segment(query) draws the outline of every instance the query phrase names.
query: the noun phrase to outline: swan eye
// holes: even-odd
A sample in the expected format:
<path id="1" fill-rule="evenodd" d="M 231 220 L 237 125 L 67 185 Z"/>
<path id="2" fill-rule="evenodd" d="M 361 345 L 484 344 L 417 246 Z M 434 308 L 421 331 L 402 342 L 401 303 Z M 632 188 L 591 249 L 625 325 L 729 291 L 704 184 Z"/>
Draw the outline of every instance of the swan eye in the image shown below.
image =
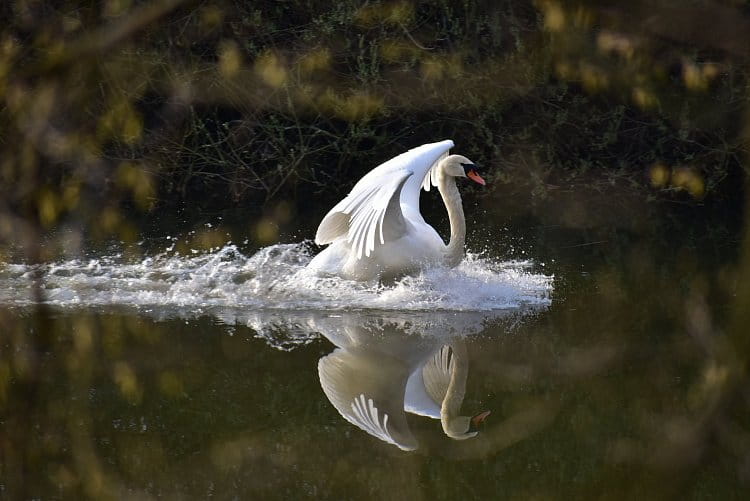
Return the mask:
<path id="1" fill-rule="evenodd" d="M 463 167 L 465 172 L 467 173 L 470 171 L 479 171 L 479 167 L 475 164 L 469 163 L 461 163 L 462 167 Z"/>
<path id="2" fill-rule="evenodd" d="M 463 166 L 466 177 L 481 185 L 485 185 L 486 184 L 484 180 L 478 173 L 479 167 L 475 164 L 460 164 Z"/>

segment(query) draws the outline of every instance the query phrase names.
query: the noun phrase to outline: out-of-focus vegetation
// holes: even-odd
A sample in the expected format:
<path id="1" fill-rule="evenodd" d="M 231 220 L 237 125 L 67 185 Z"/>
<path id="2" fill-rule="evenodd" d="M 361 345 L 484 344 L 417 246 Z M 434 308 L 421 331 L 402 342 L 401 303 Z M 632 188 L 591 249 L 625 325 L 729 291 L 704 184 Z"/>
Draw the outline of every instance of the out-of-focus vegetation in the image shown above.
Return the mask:
<path id="1" fill-rule="evenodd" d="M 138 241 L 148 220 L 167 219 L 180 207 L 218 211 L 237 204 L 257 209 L 259 217 L 242 227 L 257 245 L 271 242 L 302 213 L 322 215 L 366 170 L 409 147 L 444 138 L 455 139 L 459 151 L 485 166 L 491 190 L 477 197 L 486 208 L 505 207 L 515 216 L 532 206 L 543 223 L 596 235 L 593 226 L 626 228 L 630 239 L 644 238 L 632 220 L 681 214 L 686 229 L 706 211 L 719 216 L 699 227 L 717 231 L 717 246 L 734 250 L 717 254 L 731 259 L 708 272 L 685 255 L 684 241 L 674 240 L 675 268 L 685 274 L 683 283 L 665 283 L 643 247 L 619 244 L 622 254 L 607 257 L 628 264 L 625 272 L 603 267 L 594 279 L 608 295 L 594 306 L 611 313 L 602 317 L 632 327 L 604 337 L 608 342 L 581 374 L 605 374 L 615 366 L 626 379 L 626 362 L 655 355 L 641 346 L 659 342 L 658 319 L 632 320 L 640 311 L 624 307 L 642 279 L 643 286 L 670 288 L 668 312 L 685 317 L 663 351 L 694 372 L 694 380 L 680 383 L 678 404 L 655 395 L 632 413 L 646 421 L 639 430 L 622 426 L 623 439 L 612 445 L 608 458 L 624 463 L 645 462 L 654 485 L 677 470 L 683 482 L 705 462 L 718 457 L 729 464 L 730 480 L 746 486 L 750 472 L 747 381 L 750 356 L 750 238 L 738 245 L 748 171 L 750 19 L 748 3 L 740 0 L 577 1 L 531 0 L 276 2 L 137 0 L 76 1 L 6 0 L 0 8 L 0 263 L 82 255 L 91 241 Z M 124 319 L 83 315 L 56 320 L 42 306 L 22 314 L 0 310 L 0 493 L 15 497 L 128 496 L 127 480 L 169 463 L 166 445 L 122 438 L 125 445 L 90 435 L 100 400 L 89 391 L 97 377 L 108 380 L 122 406 L 153 405 L 126 342 L 170 351 L 154 325 L 123 325 Z M 147 374 L 169 407 L 189 393 L 194 375 L 179 367 Z M 223 243 L 226 228 L 203 228 L 184 246 L 207 248 Z M 193 447 L 214 443 L 219 470 L 245 454 L 208 440 Z M 657 364 L 640 363 L 665 393 L 675 390 Z M 282 452 L 269 471 L 277 472 L 296 463 Z M 582 412 L 578 431 L 584 440 L 588 413 Z M 44 299 L 44 284 L 38 281 L 37 300 Z"/>
<path id="2" fill-rule="evenodd" d="M 543 198 L 558 186 L 576 184 L 602 190 L 612 184 L 641 191 L 644 197 L 684 202 L 736 198 L 746 143 L 746 47 L 748 22 L 738 2 L 653 3 L 524 1 L 472 2 L 260 2 L 108 1 L 100 3 L 20 1 L 6 3 L 0 45 L 0 80 L 2 143 L 2 236 L 7 239 L 27 238 L 27 257 L 36 261 L 61 248 L 35 249 L 33 242 L 50 229 L 68 226 L 74 230 L 60 246 L 75 253 L 81 238 L 111 236 L 132 241 L 139 232 L 129 215 L 184 203 L 223 208 L 231 201 L 255 206 L 285 199 L 306 207 L 341 196 L 355 179 L 380 161 L 409 147 L 443 137 L 453 137 L 461 151 L 487 166 L 489 178 Z M 697 25 L 707 17 L 716 21 L 710 30 Z"/>

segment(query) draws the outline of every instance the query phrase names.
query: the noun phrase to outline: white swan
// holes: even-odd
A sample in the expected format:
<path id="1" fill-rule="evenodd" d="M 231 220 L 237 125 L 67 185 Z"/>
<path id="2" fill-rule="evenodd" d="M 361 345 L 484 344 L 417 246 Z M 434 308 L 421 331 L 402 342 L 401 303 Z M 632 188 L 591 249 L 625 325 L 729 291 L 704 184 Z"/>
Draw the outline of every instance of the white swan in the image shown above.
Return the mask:
<path id="1" fill-rule="evenodd" d="M 454 440 L 464 440 L 476 436 L 476 427 L 488 416 L 489 410 L 472 417 L 460 415 L 460 410 L 465 394 L 469 363 L 463 337 L 483 322 L 484 315 L 434 312 L 426 316 L 405 315 L 364 317 L 360 315 L 347 314 L 310 319 L 307 326 L 321 333 L 338 347 L 318 361 L 318 372 L 321 386 L 326 396 L 343 418 L 374 437 L 405 450 L 416 450 L 419 445 L 407 422 L 406 412 L 440 420 L 444 433 Z M 454 326 L 459 333 L 457 337 L 446 337 L 444 332 Z"/>
<path id="2" fill-rule="evenodd" d="M 447 155 L 454 144 L 450 139 L 420 146 L 387 161 L 366 174 L 354 187 L 345 199 L 340 202 L 324 217 L 317 230 L 315 241 L 318 245 L 331 244 L 310 262 L 308 268 L 320 274 L 329 274 L 355 280 L 388 279 L 415 272 L 427 264 L 442 264 L 449 267 L 457 266 L 463 258 L 466 228 L 461 198 L 454 180 L 458 177 L 467 177 L 484 186 L 484 181 L 477 172 L 477 166 L 461 155 Z M 448 212 L 451 229 L 450 242 L 446 245 L 433 227 L 426 223 L 419 211 L 420 188 L 429 190 L 431 186 L 437 186 Z"/>
<path id="3" fill-rule="evenodd" d="M 359 349 L 338 349 L 319 360 L 318 369 L 321 386 L 328 399 L 345 419 L 369 434 L 385 442 L 395 445 L 403 450 L 414 450 L 419 447 L 407 424 L 405 412 L 440 419 L 444 434 L 455 440 L 465 440 L 477 436 L 476 428 L 491 413 L 487 410 L 473 417 L 460 415 L 468 372 L 468 363 L 465 348 L 461 341 L 455 341 L 450 345 L 443 345 L 415 367 L 409 367 L 406 361 L 376 352 Z"/>

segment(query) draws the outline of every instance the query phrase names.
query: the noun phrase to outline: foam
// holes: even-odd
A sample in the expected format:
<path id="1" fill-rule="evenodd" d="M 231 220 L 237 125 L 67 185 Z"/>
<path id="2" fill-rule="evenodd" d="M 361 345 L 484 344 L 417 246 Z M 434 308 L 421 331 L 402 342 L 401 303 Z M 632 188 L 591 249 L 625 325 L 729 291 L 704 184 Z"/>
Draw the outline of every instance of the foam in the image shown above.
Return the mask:
<path id="1" fill-rule="evenodd" d="M 179 255 L 172 250 L 130 262 L 119 254 L 82 260 L 77 259 L 37 265 L 0 264 L 0 305 L 22 309 L 36 305 L 32 285 L 35 281 L 40 285 L 44 303 L 63 310 L 127 310 L 159 320 L 175 318 L 189 319 L 208 315 L 227 325 L 246 325 L 273 347 L 287 351 L 308 343 L 322 334 L 330 338 L 345 337 L 354 329 L 366 328 L 376 332 L 396 330 L 401 333 L 429 336 L 469 335 L 482 331 L 488 322 L 505 322 L 504 330 L 510 330 L 521 319 L 550 305 L 554 277 L 532 272 L 533 263 L 529 261 L 498 262 L 472 253 L 455 269 L 433 268 L 413 277 L 406 277 L 390 286 L 317 276 L 304 268 L 312 257 L 308 243 L 271 245 L 247 257 L 234 244 L 204 253 L 195 251 L 189 256 Z"/>
<path id="2" fill-rule="evenodd" d="M 8 264 L 0 265 L 0 304 L 22 306 L 34 304 L 31 284 L 34 277 L 41 281 L 45 303 L 61 307 L 81 307 L 101 305 L 144 307 L 241 308 L 245 309 L 328 310 L 490 311 L 528 305 L 548 306 L 553 288 L 553 277 L 531 272 L 532 263 L 528 261 L 497 262 L 472 253 L 455 269 L 434 268 L 412 277 L 406 277 L 391 286 L 354 282 L 334 277 L 318 277 L 304 268 L 311 258 L 308 244 L 273 244 L 248 257 L 232 244 L 214 251 L 186 256 L 164 253 L 130 263 L 118 254 L 85 260 L 76 259 L 40 265 Z"/>

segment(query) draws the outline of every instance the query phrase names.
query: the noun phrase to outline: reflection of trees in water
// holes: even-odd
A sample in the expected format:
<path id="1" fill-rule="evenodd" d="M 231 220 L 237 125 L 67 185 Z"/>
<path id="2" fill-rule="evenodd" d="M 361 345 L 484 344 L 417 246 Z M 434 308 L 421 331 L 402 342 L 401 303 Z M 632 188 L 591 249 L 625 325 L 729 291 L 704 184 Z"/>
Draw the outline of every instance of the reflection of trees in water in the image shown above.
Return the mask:
<path id="1" fill-rule="evenodd" d="M 448 491 L 458 493 L 469 485 L 480 494 L 501 488 L 522 494 L 597 491 L 596 484 L 635 493 L 640 488 L 666 495 L 688 488 L 710 470 L 723 483 L 716 492 L 726 492 L 742 473 L 745 402 L 735 397 L 742 373 L 725 356 L 734 353 L 721 331 L 731 332 L 730 319 L 714 318 L 705 297 L 711 288 L 695 289 L 688 298 L 669 284 L 674 275 L 659 275 L 660 264 L 645 256 L 639 271 L 605 267 L 589 278 L 568 277 L 574 289 L 548 311 L 526 318 L 449 313 L 395 314 L 397 321 L 378 312 L 365 315 L 318 314 L 235 316 L 236 324 L 226 327 L 206 318 L 189 320 L 75 313 L 32 317 L 2 314 L 3 326 L 16 351 L 3 351 L 2 365 L 13 370 L 13 380 L 3 379 L 5 425 L 17 433 L 4 435 L 4 478 L 16 479 L 5 488 L 20 489 L 22 478 L 30 496 L 59 491 L 118 496 L 128 488 L 156 495 L 147 483 L 167 492 L 198 494 L 213 481 L 217 492 L 230 493 L 243 486 L 246 492 L 261 494 L 289 488 L 290 474 L 331 493 L 351 492 L 350 475 L 355 464 L 375 493 L 403 488 L 428 460 Z M 314 340 L 289 351 L 267 348 L 287 333 L 298 340 L 303 333 L 324 332 L 336 346 L 344 346 L 373 371 L 404 359 L 402 349 L 416 355 L 406 365 L 417 364 L 424 353 L 455 342 L 462 332 L 478 334 L 464 339 L 469 367 L 462 412 L 470 415 L 487 408 L 493 413 L 476 438 L 464 441 L 448 440 L 435 421 L 417 417 L 407 421 L 420 449 L 418 454 L 394 460 L 393 447 L 380 444 L 341 419 L 326 400 L 315 373 L 316 360 L 330 355 L 331 347 Z M 474 460 L 504 465 L 504 476 L 487 476 Z M 569 482 L 535 469 L 554 471 L 562 465 L 579 480 Z M 40 353 L 29 332 L 48 332 L 50 344 Z M 714 471 L 716 457 L 724 457 L 721 469 Z M 35 367 L 34 379 L 20 371 Z M 270 477 L 259 484 L 257 475 Z M 371 460 L 363 464 L 363 450 Z"/>

